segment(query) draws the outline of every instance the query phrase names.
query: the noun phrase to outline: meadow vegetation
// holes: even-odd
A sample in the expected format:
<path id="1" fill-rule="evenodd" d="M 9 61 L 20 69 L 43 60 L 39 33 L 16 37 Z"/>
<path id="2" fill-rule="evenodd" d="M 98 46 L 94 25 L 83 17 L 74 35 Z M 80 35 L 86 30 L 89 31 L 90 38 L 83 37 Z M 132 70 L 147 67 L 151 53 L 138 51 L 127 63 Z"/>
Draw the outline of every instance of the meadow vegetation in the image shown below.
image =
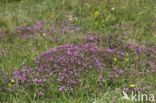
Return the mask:
<path id="1" fill-rule="evenodd" d="M 136 94 L 140 93 L 152 94 L 156 97 L 156 0 L 1 0 L 0 3 L 0 103 L 132 103 L 137 101 L 126 100 L 122 100 L 123 95 L 122 91 L 125 91 L 129 96 L 133 90 Z M 141 101 L 147 103 L 152 101 Z"/>

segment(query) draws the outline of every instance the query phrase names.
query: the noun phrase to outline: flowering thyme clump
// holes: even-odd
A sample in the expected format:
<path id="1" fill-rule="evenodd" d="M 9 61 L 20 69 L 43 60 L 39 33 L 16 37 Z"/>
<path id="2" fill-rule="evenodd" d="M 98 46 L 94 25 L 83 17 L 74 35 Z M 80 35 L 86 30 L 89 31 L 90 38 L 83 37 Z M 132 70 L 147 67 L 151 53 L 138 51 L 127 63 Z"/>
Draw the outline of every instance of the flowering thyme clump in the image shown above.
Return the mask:
<path id="1" fill-rule="evenodd" d="M 19 26 L 14 29 L 14 33 L 18 35 L 22 38 L 37 39 L 41 37 L 45 37 L 50 38 L 51 36 L 51 34 L 63 34 L 70 33 L 74 32 L 74 33 L 79 31 L 80 29 L 80 27 L 78 27 L 74 24 L 71 23 L 64 20 L 62 21 L 57 22 L 57 26 L 55 22 L 46 22 L 40 21 L 35 23 L 31 25 L 30 26 L 26 25 Z M 1 32 L 0 30 L 0 34 L 1 36 Z M 59 23 L 59 27 L 58 25 Z"/>
<path id="2" fill-rule="evenodd" d="M 36 58 L 35 64 L 32 64 L 36 67 L 33 69 L 24 68 L 22 71 L 17 71 L 13 73 L 13 78 L 11 79 L 18 79 L 19 84 L 23 83 L 27 83 L 26 82 L 32 85 L 40 84 L 45 83 L 51 81 L 55 81 L 58 85 L 58 90 L 62 91 L 63 90 L 68 90 L 72 88 L 76 88 L 74 86 L 82 84 L 86 82 L 84 79 L 84 81 L 80 80 L 85 77 L 88 78 L 92 78 L 89 74 L 88 76 L 88 72 L 93 72 L 95 75 L 100 72 L 104 70 L 105 65 L 104 62 L 108 62 L 109 60 L 108 61 L 109 58 L 106 59 L 105 56 L 108 54 L 103 50 L 101 50 L 93 44 L 77 45 L 68 44 L 52 49 L 44 53 L 40 56 Z"/>
<path id="3" fill-rule="evenodd" d="M 120 85 L 121 81 L 120 80 L 124 81 L 133 78 L 135 81 L 135 75 L 145 76 L 149 73 L 154 73 L 156 65 L 155 60 L 155 48 L 151 47 L 151 48 L 142 47 L 135 44 L 124 43 L 113 39 L 116 35 L 114 34 L 110 36 L 94 37 L 88 36 L 83 42 L 82 44 L 68 44 L 60 46 L 56 48 L 51 49 L 39 56 L 35 59 L 34 63 L 24 68 L 23 70 L 15 71 L 12 76 L 11 80 L 18 81 L 13 84 L 18 84 L 18 86 L 40 86 L 38 85 L 47 87 L 52 84 L 56 87 L 58 91 L 75 91 L 79 88 L 80 90 L 87 89 L 91 86 L 93 86 L 92 81 L 97 80 L 94 85 L 99 88 L 103 86 L 105 81 L 108 81 L 109 86 L 116 84 Z M 139 52 L 136 52 L 136 49 L 139 49 Z M 146 70 L 141 67 L 147 68 Z M 107 38 L 104 42 L 104 38 Z M 110 44 L 106 47 L 104 46 Z M 143 56 L 146 55 L 146 57 Z M 116 45 L 121 45 L 119 46 Z"/>

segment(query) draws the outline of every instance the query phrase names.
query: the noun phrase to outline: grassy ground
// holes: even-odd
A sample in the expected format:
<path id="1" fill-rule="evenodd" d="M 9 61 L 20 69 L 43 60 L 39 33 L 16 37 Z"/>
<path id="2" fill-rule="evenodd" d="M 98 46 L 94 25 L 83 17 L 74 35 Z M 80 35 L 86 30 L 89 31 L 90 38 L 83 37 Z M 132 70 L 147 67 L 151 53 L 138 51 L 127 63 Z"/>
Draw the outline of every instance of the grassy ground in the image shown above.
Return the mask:
<path id="1" fill-rule="evenodd" d="M 0 102 L 5 103 L 81 103 L 134 103 L 130 100 L 126 101 L 122 100 L 122 90 L 129 92 L 135 91 L 135 93 L 141 92 L 143 94 L 154 94 L 156 98 L 156 51 L 155 47 L 156 45 L 156 0 L 111 0 L 111 4 L 104 0 L 31 0 L 13 1 L 9 0 L 5 2 L 0 2 L 0 71 Z M 35 78 L 34 75 L 38 72 L 34 68 L 41 68 L 41 66 L 48 68 L 48 72 L 53 72 L 53 63 L 59 64 L 60 65 L 57 69 L 72 66 L 73 70 L 78 70 L 80 65 L 76 65 L 76 61 L 71 58 L 76 56 L 67 56 L 67 54 L 62 54 L 66 49 L 61 49 L 57 51 L 56 55 L 48 54 L 50 57 L 45 57 L 44 61 L 45 61 L 56 56 L 55 58 L 53 62 L 47 62 L 40 61 L 40 65 L 36 64 L 36 57 L 37 57 L 51 49 L 66 45 L 67 44 L 72 44 L 74 49 L 76 45 L 87 44 L 87 43 L 96 45 L 101 51 L 100 52 L 94 48 L 95 52 L 83 50 L 81 54 L 85 56 L 79 60 L 84 59 L 84 65 L 86 62 L 87 67 L 83 67 L 88 70 L 88 72 L 84 71 L 80 74 L 83 81 L 81 84 L 68 84 L 66 81 L 60 82 L 55 79 L 59 78 L 61 74 L 56 74 L 56 78 L 51 82 L 48 80 L 42 83 L 31 84 L 30 81 Z M 21 71 L 26 67 L 26 71 L 31 68 L 33 74 L 28 74 L 23 83 L 20 81 L 24 74 L 20 74 L 21 78 L 14 78 L 13 75 L 16 71 Z M 103 60 L 100 64 L 104 65 L 105 70 L 97 73 L 93 68 L 98 69 L 98 63 L 92 62 L 92 57 L 96 55 L 96 59 Z M 60 60 L 62 56 L 73 61 L 61 67 L 61 64 L 66 62 L 55 60 L 55 59 L 60 58 Z M 72 90 L 60 90 L 57 88 L 61 85 L 74 89 Z M 40 79 L 45 77 L 46 75 L 40 73 Z M 104 77 L 101 84 L 100 77 Z M 117 68 L 117 73 L 113 70 Z M 111 76 L 119 75 L 116 77 L 111 77 Z M 78 47 L 80 50 L 84 48 Z M 121 56 L 120 52 L 124 52 Z M 49 80 L 50 77 L 45 78 Z M 87 63 L 91 61 L 91 64 Z M 58 70 L 61 73 L 63 72 Z"/>

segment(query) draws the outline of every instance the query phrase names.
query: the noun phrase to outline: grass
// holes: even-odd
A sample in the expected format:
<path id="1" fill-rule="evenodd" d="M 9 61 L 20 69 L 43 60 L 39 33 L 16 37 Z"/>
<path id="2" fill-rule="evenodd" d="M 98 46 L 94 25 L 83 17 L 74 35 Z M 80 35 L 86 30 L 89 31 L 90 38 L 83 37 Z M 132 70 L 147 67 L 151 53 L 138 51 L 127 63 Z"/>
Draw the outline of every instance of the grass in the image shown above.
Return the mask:
<path id="1" fill-rule="evenodd" d="M 0 1 L 0 71 L 0 86 L 2 87 L 0 90 L 0 103 L 78 103 L 134 103 L 130 100 L 125 101 L 121 99 L 123 96 L 122 91 L 128 88 L 130 91 L 134 91 L 137 87 L 141 93 L 154 94 L 156 97 L 156 78 L 155 73 L 151 71 L 156 69 L 156 62 L 155 49 L 147 50 L 149 48 L 154 48 L 156 45 L 156 7 L 155 9 L 156 1 L 154 0 L 111 0 L 111 4 L 107 4 L 107 0 L 99 0 L 95 1 L 91 0 L 79 0 L 75 1 L 71 0 L 35 0 L 13 1 L 6 2 Z M 66 81 L 60 83 L 55 80 L 52 82 L 48 81 L 42 84 L 37 83 L 34 85 L 29 85 L 31 80 L 27 80 L 23 83 L 21 83 L 19 78 L 14 78 L 12 83 L 13 73 L 16 71 L 22 71 L 24 67 L 31 68 L 34 73 L 36 73 L 35 68 L 39 67 L 41 66 L 36 64 L 36 58 L 47 51 L 67 44 L 79 45 L 88 43 L 92 44 L 96 43 L 96 46 L 101 50 L 107 50 L 108 48 L 112 48 L 116 51 L 112 54 L 106 53 L 106 55 L 96 52 L 97 59 L 105 59 L 110 58 L 112 59 L 100 62 L 105 65 L 106 70 L 99 73 L 96 73 L 93 68 L 97 69 L 96 64 L 95 62 L 89 61 L 93 58 L 88 59 L 90 55 L 95 55 L 89 52 L 84 55 L 86 63 L 91 62 L 96 65 L 91 67 L 92 69 L 86 68 L 90 72 L 83 71 L 81 79 L 83 82 L 79 85 L 74 85 L 66 83 Z M 61 85 L 70 85 L 74 90 L 69 93 L 66 91 L 59 91 L 57 87 Z M 137 45 L 139 49 L 143 47 L 146 49 L 139 53 L 135 53 L 135 47 L 128 49 L 132 44 Z M 59 58 L 66 55 L 59 51 L 56 55 L 52 55 L 51 58 L 55 56 Z M 71 68 L 75 68 L 77 70 L 80 65 L 75 64 L 76 61 L 65 66 L 75 65 Z M 100 86 L 98 80 L 101 75 L 106 77 Z M 119 56 L 119 52 L 123 50 L 126 56 Z M 110 79 L 111 76 L 119 75 L 120 78 Z M 49 71 L 46 74 L 39 74 L 43 77 L 53 71 Z M 114 72 L 113 68 L 118 68 L 120 72 Z M 43 63 L 39 61 L 43 66 L 47 66 L 47 63 Z M 50 70 L 54 66 L 51 62 L 51 68 L 47 67 Z M 14 88 L 15 83 L 19 87 Z M 130 87 L 133 83 L 136 87 Z M 149 61 L 152 65 L 147 65 Z M 56 61 L 53 63 L 62 63 Z M 36 22 L 42 23 L 37 25 Z M 46 57 L 45 61 L 50 58 Z M 85 88 L 85 85 L 90 85 Z M 120 73 L 124 71 L 125 74 Z M 66 57 L 70 60 L 70 57 Z M 146 74 L 144 75 L 138 73 L 140 73 Z M 138 94 L 138 91 L 134 92 Z M 150 102 L 149 100 L 144 102 Z M 27 27 L 22 27 L 24 25 Z M 28 76 L 33 76 L 29 74 Z M 84 88 L 82 91 L 81 88 Z M 126 45 L 130 44 L 130 46 Z"/>

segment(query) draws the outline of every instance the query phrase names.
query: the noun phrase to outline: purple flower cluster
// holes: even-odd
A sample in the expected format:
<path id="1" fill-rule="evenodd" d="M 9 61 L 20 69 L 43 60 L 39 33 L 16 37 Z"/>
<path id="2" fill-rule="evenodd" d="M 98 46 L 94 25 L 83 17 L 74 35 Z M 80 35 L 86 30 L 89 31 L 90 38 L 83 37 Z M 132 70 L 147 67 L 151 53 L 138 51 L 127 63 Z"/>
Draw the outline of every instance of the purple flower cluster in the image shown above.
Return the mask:
<path id="1" fill-rule="evenodd" d="M 15 28 L 14 33 L 19 35 L 20 37 L 27 38 L 34 38 L 36 39 L 43 36 L 49 38 L 51 37 L 51 34 L 64 34 L 69 33 L 76 32 L 80 30 L 80 27 L 78 27 L 75 25 L 66 21 L 63 21 L 59 23 L 57 21 L 57 24 L 60 24 L 60 26 L 56 25 L 56 23 L 54 22 L 45 22 L 39 21 L 41 22 L 37 22 L 33 24 L 32 25 L 32 26 L 25 25 L 21 26 L 17 26 L 19 27 Z"/>
<path id="2" fill-rule="evenodd" d="M 34 31 L 31 27 L 24 25 L 22 26 L 18 26 L 15 31 L 15 32 L 21 36 L 21 37 L 25 37 L 26 39 L 26 35 L 28 37 L 32 35 L 34 32 Z"/>
<path id="3" fill-rule="evenodd" d="M 116 39 L 117 34 L 107 35 L 99 37 L 97 36 L 88 36 L 84 39 L 82 44 L 68 44 L 60 46 L 56 48 L 51 49 L 41 55 L 37 57 L 33 64 L 26 67 L 22 70 L 16 71 L 12 74 L 12 79 L 17 81 L 17 85 L 19 86 L 24 84 L 25 86 L 32 85 L 42 85 L 52 84 L 56 85 L 59 91 L 75 91 L 73 90 L 79 87 L 83 89 L 84 88 L 88 88 L 89 83 L 88 80 L 92 80 L 94 76 L 97 76 L 98 81 L 96 85 L 99 87 L 103 85 L 105 80 L 108 80 L 109 84 L 111 85 L 115 83 L 121 83 L 120 80 L 125 81 L 129 79 L 135 78 L 136 75 L 142 76 L 146 76 L 150 73 L 156 73 L 156 50 L 155 46 L 148 48 L 144 46 L 139 46 L 135 44 L 125 43 Z"/>
<path id="4" fill-rule="evenodd" d="M 19 84 L 29 82 L 29 84 L 33 85 L 40 84 L 48 82 L 53 82 L 58 84 L 58 90 L 62 91 L 63 90 L 73 90 L 74 86 L 75 85 L 79 85 L 85 81 L 80 80 L 85 77 L 89 77 L 92 78 L 87 73 L 91 71 L 95 73 L 95 75 L 105 69 L 104 61 L 107 62 L 107 60 L 103 58 L 105 57 L 107 53 L 105 53 L 105 51 L 98 49 L 94 44 L 78 45 L 67 44 L 56 48 L 52 49 L 44 53 L 40 56 L 36 58 L 36 64 L 33 65 L 37 66 L 33 69 L 24 68 L 23 70 L 14 72 L 12 77 L 14 77 L 11 79 L 17 79 Z"/>

